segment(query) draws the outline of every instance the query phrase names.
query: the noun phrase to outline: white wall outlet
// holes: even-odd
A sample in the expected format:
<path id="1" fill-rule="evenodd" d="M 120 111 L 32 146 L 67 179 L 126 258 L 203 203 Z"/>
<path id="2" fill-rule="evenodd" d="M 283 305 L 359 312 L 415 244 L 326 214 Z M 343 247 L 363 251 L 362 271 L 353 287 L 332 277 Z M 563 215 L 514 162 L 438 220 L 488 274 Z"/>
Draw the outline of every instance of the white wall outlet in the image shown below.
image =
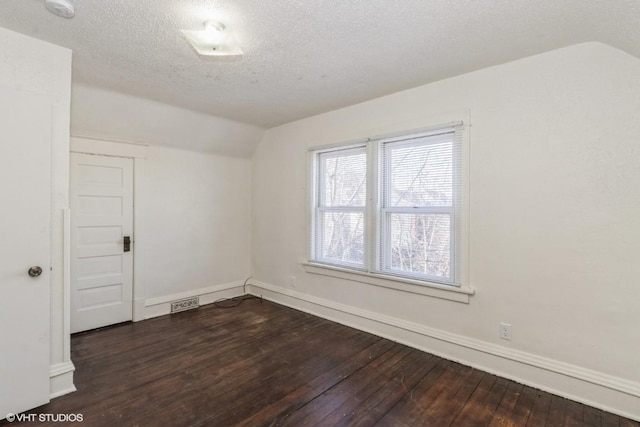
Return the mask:
<path id="1" fill-rule="evenodd" d="M 510 341 L 512 338 L 511 328 L 511 324 L 503 322 L 501 322 L 500 325 L 499 335 L 501 339 Z"/>
<path id="2" fill-rule="evenodd" d="M 295 288 L 296 286 L 296 277 L 292 275 L 289 278 L 289 284 L 290 286 Z"/>

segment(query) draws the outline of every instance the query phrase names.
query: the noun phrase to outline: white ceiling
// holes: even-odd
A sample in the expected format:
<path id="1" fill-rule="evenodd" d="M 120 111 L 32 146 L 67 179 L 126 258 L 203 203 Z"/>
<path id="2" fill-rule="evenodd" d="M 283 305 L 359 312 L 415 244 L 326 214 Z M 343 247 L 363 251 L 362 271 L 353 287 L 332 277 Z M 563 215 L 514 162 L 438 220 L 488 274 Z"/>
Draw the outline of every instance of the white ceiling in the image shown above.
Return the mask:
<path id="1" fill-rule="evenodd" d="M 640 57 L 640 0 L 234 0 L 73 0 L 77 15 L 68 21 L 46 12 L 43 0 L 0 0 L 0 26 L 70 48 L 74 51 L 73 82 L 126 93 L 265 127 L 269 127 L 474 70 L 584 41 L 601 41 Z M 199 58 L 180 33 L 180 29 L 199 29 L 205 19 L 219 19 L 231 29 L 246 54 L 240 58 Z"/>

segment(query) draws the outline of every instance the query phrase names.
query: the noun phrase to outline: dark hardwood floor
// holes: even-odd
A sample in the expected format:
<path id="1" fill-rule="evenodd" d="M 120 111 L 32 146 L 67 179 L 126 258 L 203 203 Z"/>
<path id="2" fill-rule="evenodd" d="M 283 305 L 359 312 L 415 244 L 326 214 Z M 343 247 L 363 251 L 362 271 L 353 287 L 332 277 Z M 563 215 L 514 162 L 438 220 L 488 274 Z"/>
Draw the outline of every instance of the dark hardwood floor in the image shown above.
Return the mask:
<path id="1" fill-rule="evenodd" d="M 251 299 L 234 308 L 219 308 L 212 305 L 173 315 L 79 334 L 72 337 L 72 357 L 76 366 L 75 381 L 78 391 L 31 411 L 36 414 L 82 414 L 84 422 L 69 425 L 110 426 L 308 426 L 449 426 L 639 426 L 635 422 L 474 369 L 353 329 L 266 301 Z"/>

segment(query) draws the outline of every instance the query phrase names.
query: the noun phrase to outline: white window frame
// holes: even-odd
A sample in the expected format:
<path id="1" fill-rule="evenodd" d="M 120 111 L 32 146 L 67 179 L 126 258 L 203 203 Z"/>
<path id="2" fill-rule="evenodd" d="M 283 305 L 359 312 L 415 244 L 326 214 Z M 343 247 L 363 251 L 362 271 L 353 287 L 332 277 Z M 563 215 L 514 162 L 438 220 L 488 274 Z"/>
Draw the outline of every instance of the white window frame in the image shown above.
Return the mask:
<path id="1" fill-rule="evenodd" d="M 386 144 L 412 145 L 411 140 L 425 137 L 434 139 L 427 144 L 436 144 L 443 141 L 437 139 L 439 135 L 453 133 L 452 156 L 452 177 L 453 195 L 452 206 L 444 206 L 432 207 L 424 206 L 398 207 L 388 206 L 390 200 L 385 200 L 385 195 L 391 195 L 391 180 L 384 181 L 377 175 L 377 206 L 371 211 L 371 215 L 378 215 L 376 240 L 378 244 L 376 246 L 378 252 L 375 261 L 369 265 L 375 266 L 375 272 L 395 276 L 405 277 L 425 282 L 431 282 L 449 285 L 460 286 L 456 281 L 458 274 L 457 269 L 458 265 L 456 257 L 460 234 L 456 212 L 459 207 L 462 189 L 459 188 L 460 174 L 459 165 L 455 162 L 459 160 L 454 154 L 459 148 L 455 145 L 461 143 L 461 135 L 457 135 L 460 141 L 456 141 L 456 132 L 460 132 L 460 126 L 448 126 L 443 128 L 425 132 L 412 132 L 398 137 L 379 139 L 372 139 L 374 149 L 378 158 L 378 170 L 384 170 L 384 175 L 391 177 L 391 166 L 385 157 L 384 152 Z M 435 214 L 448 215 L 451 226 L 449 240 L 450 277 L 446 278 L 439 276 L 395 270 L 391 266 L 390 252 L 381 253 L 381 247 L 389 248 L 391 244 L 391 236 L 389 215 L 395 214 Z"/>
<path id="2" fill-rule="evenodd" d="M 366 152 L 367 147 L 366 144 L 360 144 L 314 151 L 315 157 L 313 171 L 314 175 L 314 183 L 312 208 L 314 211 L 313 217 L 314 225 L 311 231 L 312 251 L 314 262 L 330 265 L 353 268 L 362 271 L 366 271 L 367 261 L 365 258 L 362 265 L 355 263 L 334 260 L 322 257 L 321 242 L 316 240 L 318 235 L 324 235 L 323 230 L 317 231 L 317 228 L 323 228 L 323 223 L 319 220 L 325 212 L 353 212 L 362 213 L 364 222 L 363 227 L 365 231 L 363 244 L 366 258 L 368 245 L 367 226 L 366 222 L 367 218 L 367 206 L 326 206 L 322 200 L 325 193 L 324 181 L 319 178 L 322 172 L 318 164 L 321 154 L 336 153 L 336 158 L 341 154 L 345 154 L 362 151 Z M 367 170 L 370 165 L 366 164 Z"/>
<path id="3" fill-rule="evenodd" d="M 469 221 L 468 209 L 469 193 L 469 141 L 468 128 L 461 120 L 434 126 L 372 137 L 354 142 L 309 148 L 310 191 L 309 228 L 309 253 L 305 268 L 307 272 L 372 284 L 380 286 L 462 302 L 469 302 L 469 296 L 475 294 L 468 281 Z M 327 263 L 316 257 L 317 246 L 314 240 L 316 223 L 317 187 L 318 172 L 316 168 L 318 153 L 342 149 L 363 147 L 367 148 L 367 205 L 365 209 L 365 268 Z M 382 192 L 380 186 L 382 161 L 381 144 L 414 136 L 442 133 L 445 129 L 456 129 L 457 143 L 461 144 L 460 165 L 454 165 L 454 180 L 459 180 L 458 193 L 454 197 L 454 208 L 444 207 L 398 208 L 382 208 Z M 385 267 L 380 251 L 380 239 L 383 238 L 382 226 L 384 222 L 382 216 L 389 212 L 404 211 L 411 213 L 445 212 L 451 215 L 452 223 L 450 245 L 451 280 L 445 280 L 441 277 L 430 277 L 395 272 Z"/>

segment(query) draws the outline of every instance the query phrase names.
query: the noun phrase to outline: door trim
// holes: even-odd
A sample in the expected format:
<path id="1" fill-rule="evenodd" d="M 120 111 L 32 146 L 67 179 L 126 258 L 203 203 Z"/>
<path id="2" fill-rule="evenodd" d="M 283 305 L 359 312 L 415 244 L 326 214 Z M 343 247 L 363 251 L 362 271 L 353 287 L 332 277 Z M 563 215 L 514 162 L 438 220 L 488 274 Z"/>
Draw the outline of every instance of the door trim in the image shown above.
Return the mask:
<path id="1" fill-rule="evenodd" d="M 71 217 L 70 208 L 66 208 L 62 210 L 63 220 L 63 255 L 64 299 L 67 309 L 64 310 L 63 335 L 64 344 L 63 349 L 63 361 L 71 361 L 71 309 L 71 258 Z M 51 390 L 56 390 L 52 386 Z M 51 378 L 54 378 L 52 373 Z"/>
<path id="2" fill-rule="evenodd" d="M 148 144 L 136 142 L 131 142 L 114 140 L 92 137 L 81 136 L 73 134 L 70 141 L 70 152 L 102 155 L 120 157 L 135 158 L 139 158 L 143 159 L 147 157 L 147 152 Z"/>
<path id="3" fill-rule="evenodd" d="M 144 244 L 140 245 L 140 236 L 145 236 L 141 232 L 144 228 L 141 218 L 144 218 L 144 202 L 146 193 L 145 178 L 145 161 L 148 155 L 148 144 L 133 142 L 111 140 L 102 138 L 72 135 L 70 141 L 70 152 L 77 153 L 129 158 L 133 159 L 133 234 L 135 238 L 135 246 L 136 250 L 133 256 L 133 322 L 145 320 L 145 303 L 146 295 L 144 281 L 140 275 L 139 257 L 140 249 Z"/>

